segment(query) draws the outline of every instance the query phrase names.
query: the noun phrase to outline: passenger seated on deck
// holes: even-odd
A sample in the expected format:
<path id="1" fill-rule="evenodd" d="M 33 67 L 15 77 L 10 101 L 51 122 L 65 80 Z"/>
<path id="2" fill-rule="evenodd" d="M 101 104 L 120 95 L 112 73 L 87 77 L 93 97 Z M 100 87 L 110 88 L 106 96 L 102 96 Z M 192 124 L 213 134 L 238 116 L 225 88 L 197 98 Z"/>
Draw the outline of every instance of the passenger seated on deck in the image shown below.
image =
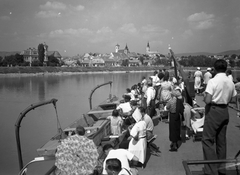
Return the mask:
<path id="1" fill-rule="evenodd" d="M 124 103 L 120 103 L 118 107 L 116 108 L 119 112 L 119 115 L 123 118 L 125 126 L 126 125 L 131 125 L 132 123 L 132 118 L 131 116 L 135 109 L 136 109 L 136 105 L 137 105 L 136 101 L 131 101 L 130 103 L 130 96 L 126 95 L 124 96 L 124 100 L 125 102 Z"/>
<path id="2" fill-rule="evenodd" d="M 113 109 L 112 116 L 108 116 L 107 119 L 109 119 L 111 123 L 111 133 L 114 135 L 120 135 L 122 131 L 122 127 L 121 129 L 123 122 L 123 121 L 121 117 L 120 118 L 118 110 L 115 109 L 114 111 Z"/>
<path id="3" fill-rule="evenodd" d="M 130 103 L 131 97 L 128 95 L 124 95 L 124 103 L 120 103 L 117 107 L 116 109 L 119 110 L 121 116 L 123 113 L 123 115 L 131 111 L 132 109 Z"/>
<path id="4" fill-rule="evenodd" d="M 153 137 L 153 133 L 154 125 L 151 117 L 148 115 L 143 107 L 139 107 L 139 109 L 142 115 L 144 122 L 145 120 L 146 126 L 146 136 L 147 140 L 149 140 Z"/>
<path id="5" fill-rule="evenodd" d="M 125 95 L 127 95 L 131 97 L 130 101 L 135 100 L 135 93 L 129 88 L 127 88 L 126 91 Z"/>
<path id="6" fill-rule="evenodd" d="M 141 113 L 138 108 L 134 111 L 133 116 L 133 117 L 136 122 L 132 128 L 130 132 L 130 140 L 128 150 L 136 156 L 141 164 L 144 165 L 146 158 L 147 143 L 146 136 L 146 124 Z"/>

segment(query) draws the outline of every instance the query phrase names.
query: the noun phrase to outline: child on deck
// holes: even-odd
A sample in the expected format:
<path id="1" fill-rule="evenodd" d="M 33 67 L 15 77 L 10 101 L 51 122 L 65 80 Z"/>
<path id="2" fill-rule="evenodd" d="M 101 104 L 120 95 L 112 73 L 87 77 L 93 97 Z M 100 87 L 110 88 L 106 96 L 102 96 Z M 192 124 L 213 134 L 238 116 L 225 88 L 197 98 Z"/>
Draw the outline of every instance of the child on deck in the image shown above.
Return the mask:
<path id="1" fill-rule="evenodd" d="M 122 130 L 121 129 L 123 122 L 122 118 L 119 116 L 119 114 L 118 110 L 114 109 L 112 113 L 112 116 L 108 116 L 107 119 L 109 119 L 111 122 L 111 133 L 114 135 L 120 135 Z"/>

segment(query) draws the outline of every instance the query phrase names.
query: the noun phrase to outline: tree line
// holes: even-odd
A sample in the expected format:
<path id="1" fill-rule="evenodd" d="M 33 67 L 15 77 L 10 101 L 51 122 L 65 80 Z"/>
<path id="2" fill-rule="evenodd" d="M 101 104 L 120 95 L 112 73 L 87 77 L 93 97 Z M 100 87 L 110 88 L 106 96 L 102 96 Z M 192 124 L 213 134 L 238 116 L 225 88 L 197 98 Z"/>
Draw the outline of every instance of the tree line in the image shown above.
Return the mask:
<path id="1" fill-rule="evenodd" d="M 21 66 L 30 66 L 30 62 L 25 61 L 23 55 L 21 55 L 17 53 L 18 54 L 13 55 L 5 56 L 5 58 L 4 58 L 0 56 L 0 66 L 3 67 Z M 60 59 L 53 57 L 55 56 L 50 55 L 49 57 L 48 55 L 48 61 L 46 62 L 46 66 L 61 66 L 63 64 Z M 31 64 L 31 66 L 44 66 L 44 62 L 39 60 L 33 60 Z"/>
<path id="2" fill-rule="evenodd" d="M 213 67 L 214 62 L 218 59 L 213 56 L 200 55 L 198 56 L 193 56 L 189 55 L 191 56 L 183 56 L 179 58 L 179 63 L 185 67 Z M 223 59 L 227 60 L 228 63 L 230 67 L 240 67 L 240 55 L 233 54 L 231 55 L 224 55 Z M 169 58 L 156 57 L 154 60 L 154 65 L 158 65 L 171 66 L 171 60 L 167 59 Z"/>
<path id="3" fill-rule="evenodd" d="M 4 58 L 0 56 L 0 66 L 4 67 L 15 66 L 61 66 L 61 60 L 60 60 L 52 55 L 48 56 L 47 57 L 47 61 L 44 60 L 45 55 L 45 51 L 48 49 L 45 50 L 44 45 L 42 43 L 38 45 L 38 59 L 34 60 L 30 61 L 32 62 L 26 61 L 24 60 L 24 56 L 18 53 L 14 55 L 5 56 Z"/>
<path id="4" fill-rule="evenodd" d="M 212 67 L 217 58 L 210 56 L 201 55 L 197 56 L 193 56 L 189 55 L 191 56 L 183 56 L 179 59 L 179 63 L 185 67 Z M 30 63 L 24 60 L 23 55 L 16 53 L 18 54 L 2 57 L 0 55 L 0 66 L 4 67 L 11 66 L 30 66 Z M 44 64 L 44 53 L 43 55 L 44 49 L 43 51 L 42 47 L 40 43 L 38 50 L 39 51 L 38 55 L 38 59 L 32 61 L 31 66 L 61 66 L 63 65 L 63 62 L 59 59 L 55 57 L 52 55 L 48 56 L 48 60 L 45 65 Z M 147 55 L 142 55 L 138 57 L 138 59 L 142 65 L 147 65 L 147 61 L 145 60 L 151 60 L 151 65 L 158 66 L 158 65 L 171 66 L 171 60 L 163 55 L 158 55 L 153 58 L 151 58 Z M 225 55 L 223 58 L 227 60 L 230 67 L 240 67 L 240 55 L 232 54 L 234 55 Z M 122 61 L 122 66 L 128 66 L 129 62 L 127 59 Z"/>

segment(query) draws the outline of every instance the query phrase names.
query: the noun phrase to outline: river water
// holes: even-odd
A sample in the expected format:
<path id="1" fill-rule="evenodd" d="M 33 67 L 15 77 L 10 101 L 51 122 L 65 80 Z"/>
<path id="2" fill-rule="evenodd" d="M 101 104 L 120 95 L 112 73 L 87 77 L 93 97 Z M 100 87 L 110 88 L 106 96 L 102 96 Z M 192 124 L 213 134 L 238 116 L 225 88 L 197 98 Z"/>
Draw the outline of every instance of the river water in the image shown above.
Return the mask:
<path id="1" fill-rule="evenodd" d="M 113 81 L 111 93 L 117 96 L 121 96 L 127 87 L 131 87 L 132 85 L 141 81 L 141 77 L 152 75 L 152 72 L 143 72 L 139 73 L 111 73 L 93 74 L 55 75 L 29 76 L 9 77 L 11 76 L 0 77 L 0 110 L 1 114 L 0 131 L 1 129 L 0 136 L 1 140 L 0 145 L 0 174 L 7 175 L 17 174 L 19 170 L 17 150 L 15 135 L 15 124 L 21 112 L 32 104 L 49 100 L 53 98 L 58 99 L 57 106 L 57 112 L 62 128 L 66 127 L 81 116 L 85 112 L 89 111 L 89 94 L 94 87 L 105 82 Z M 42 106 L 28 113 L 21 123 L 20 132 L 21 143 L 23 159 L 24 165 L 38 155 L 36 149 L 40 147 L 45 143 L 53 136 L 57 133 L 57 123 L 55 110 L 52 104 L 47 104 L 49 105 Z M 93 107 L 107 98 L 110 92 L 110 86 L 108 85 L 97 90 L 93 96 Z M 54 162 L 46 163 L 40 163 L 30 166 L 27 174 L 43 174 L 48 168 L 52 166 Z"/>
<path id="2" fill-rule="evenodd" d="M 81 115 L 89 110 L 89 94 L 94 87 L 105 82 L 113 81 L 111 93 L 117 96 L 121 96 L 125 92 L 126 88 L 141 81 L 141 77 L 152 75 L 152 72 L 140 72 L 136 73 L 113 73 L 91 74 L 72 74 L 68 75 L 64 74 L 60 75 L 17 76 L 13 77 L 7 76 L 0 76 L 0 110 L 1 114 L 0 131 L 0 175 L 10 175 L 17 174 L 19 170 L 17 150 L 15 135 L 15 124 L 21 112 L 29 106 L 34 103 L 45 101 L 55 98 L 58 99 L 57 106 L 57 112 L 62 128 L 66 127 L 74 121 L 78 119 Z M 23 159 L 24 165 L 38 155 L 36 149 L 40 147 L 45 143 L 53 136 L 57 133 L 57 123 L 55 110 L 53 105 L 49 104 L 38 108 L 28 113 L 21 123 L 20 133 Z M 110 85 L 99 88 L 93 95 L 93 106 L 94 106 L 106 99 L 110 92 Z M 30 166 L 27 174 L 44 174 L 55 162 L 49 162 L 47 163 L 40 163 Z M 239 73 L 233 72 L 233 75 L 235 79 Z"/>

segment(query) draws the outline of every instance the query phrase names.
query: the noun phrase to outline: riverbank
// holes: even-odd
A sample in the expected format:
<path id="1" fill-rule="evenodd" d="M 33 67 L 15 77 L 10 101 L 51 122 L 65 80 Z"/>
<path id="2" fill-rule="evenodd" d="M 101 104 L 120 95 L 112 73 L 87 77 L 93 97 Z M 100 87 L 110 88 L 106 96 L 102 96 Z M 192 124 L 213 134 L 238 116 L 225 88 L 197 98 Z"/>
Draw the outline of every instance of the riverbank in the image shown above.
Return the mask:
<path id="1" fill-rule="evenodd" d="M 165 67 L 153 66 L 143 66 L 139 67 L 0 67 L 0 74 L 19 73 L 19 74 L 24 73 L 53 73 L 70 72 L 74 73 L 75 72 L 103 72 L 122 71 L 147 71 L 163 69 Z"/>
<path id="2" fill-rule="evenodd" d="M 59 75 L 78 74 L 83 74 L 90 73 L 88 74 L 99 73 L 122 73 L 141 72 L 150 72 L 156 70 L 162 69 L 165 67 L 151 66 L 146 66 L 142 67 L 143 66 L 139 67 L 0 67 L 0 76 L 24 76 L 53 75 Z"/>
<path id="3" fill-rule="evenodd" d="M 121 73 L 142 72 L 150 72 L 156 70 L 164 69 L 168 70 L 172 70 L 174 69 L 170 67 L 156 66 L 139 66 L 137 67 L 0 67 L 0 76 L 28 76 L 49 75 L 58 75 L 79 74 L 83 74 L 90 73 L 88 74 L 101 73 Z M 194 67 L 184 67 L 184 70 L 189 71 L 194 71 L 197 69 Z M 208 68 L 202 68 L 203 72 L 204 71 Z M 238 69 L 233 69 L 236 70 Z"/>

